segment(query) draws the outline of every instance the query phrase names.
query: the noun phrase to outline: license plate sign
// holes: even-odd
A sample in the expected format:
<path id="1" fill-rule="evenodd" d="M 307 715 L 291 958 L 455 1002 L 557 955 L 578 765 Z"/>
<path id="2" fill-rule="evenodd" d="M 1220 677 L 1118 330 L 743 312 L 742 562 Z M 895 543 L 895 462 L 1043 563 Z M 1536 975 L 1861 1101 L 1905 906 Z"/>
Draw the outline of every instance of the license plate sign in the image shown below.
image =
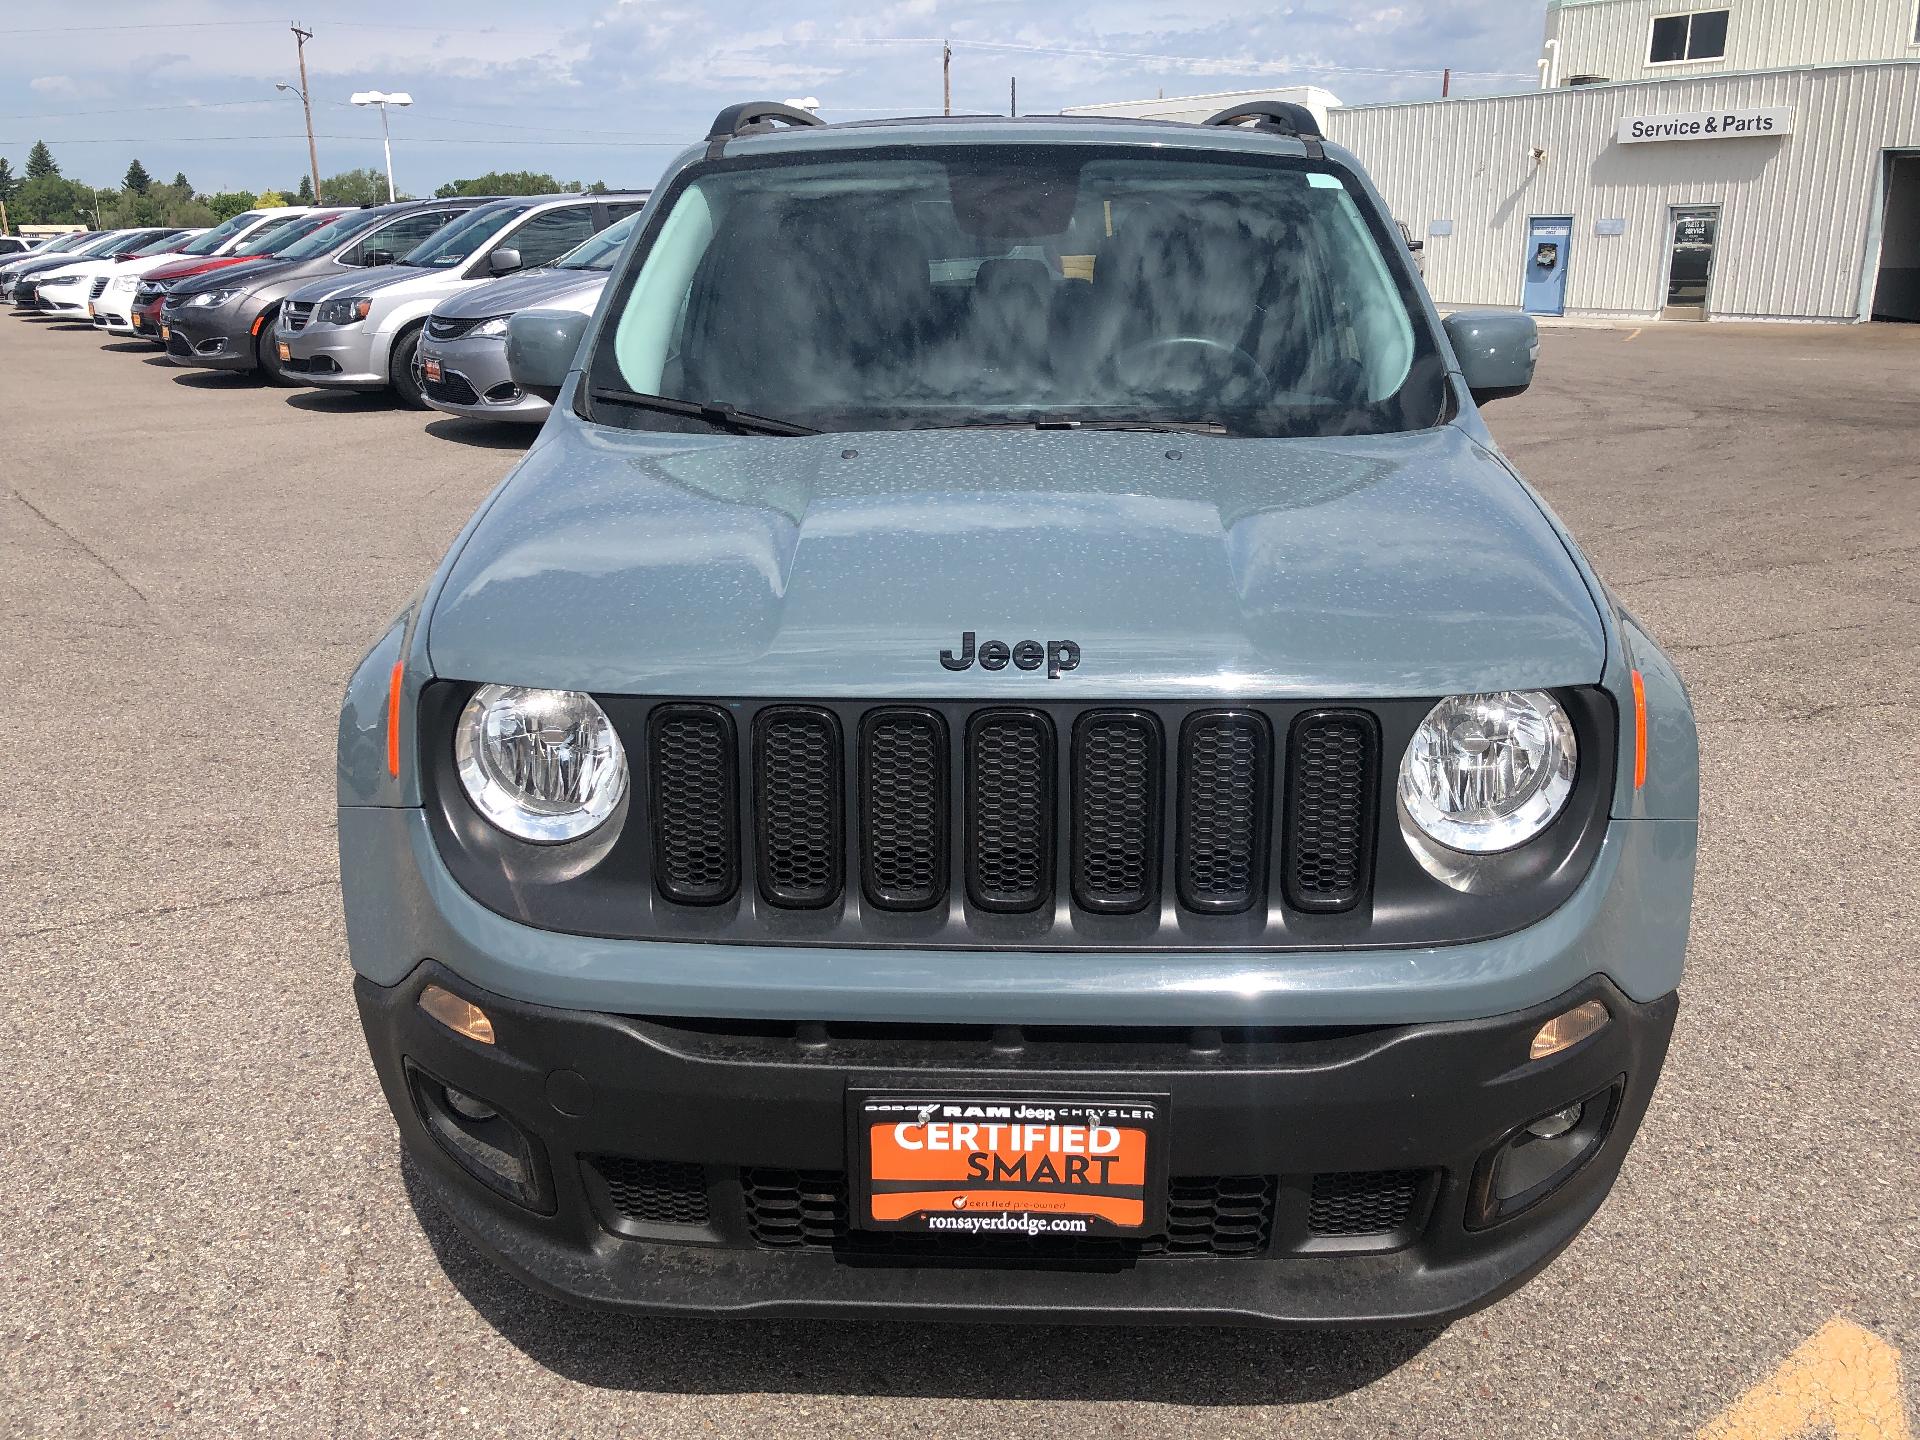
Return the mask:
<path id="1" fill-rule="evenodd" d="M 96 314 L 95 304 L 89 300 L 87 307 L 87 314 L 90 319 L 94 318 Z"/>
<path id="2" fill-rule="evenodd" d="M 170 326 L 163 324 L 160 327 L 160 336 L 163 341 L 170 340 Z"/>
<path id="3" fill-rule="evenodd" d="M 291 360 L 290 345 L 288 342 L 277 342 L 277 356 L 280 361 L 285 362 Z"/>
<path id="4" fill-rule="evenodd" d="M 438 382 L 442 379 L 442 370 L 440 362 L 436 359 L 428 358 L 423 360 L 423 372 L 426 379 L 431 381 Z"/>
<path id="5" fill-rule="evenodd" d="M 1164 1096 L 977 1096 L 877 1091 L 852 1097 L 851 1118 L 859 1184 L 854 1223 L 865 1229 L 981 1237 L 1139 1235 L 1158 1228 L 1164 1192 Z"/>

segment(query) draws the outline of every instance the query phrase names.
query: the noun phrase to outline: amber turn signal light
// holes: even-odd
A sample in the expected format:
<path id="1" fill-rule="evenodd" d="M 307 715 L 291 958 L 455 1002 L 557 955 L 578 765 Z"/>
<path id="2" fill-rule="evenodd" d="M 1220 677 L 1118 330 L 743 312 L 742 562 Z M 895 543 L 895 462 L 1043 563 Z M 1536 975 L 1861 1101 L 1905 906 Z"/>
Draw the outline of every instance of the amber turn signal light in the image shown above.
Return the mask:
<path id="1" fill-rule="evenodd" d="M 423 1011 L 450 1029 L 470 1040 L 489 1045 L 496 1043 L 491 1019 L 479 1007 L 441 987 L 430 984 L 422 990 L 418 1003 Z"/>
<path id="2" fill-rule="evenodd" d="M 1558 1053 L 1597 1033 L 1610 1022 L 1609 1012 L 1601 1001 L 1591 999 L 1550 1020 L 1539 1029 L 1531 1042 L 1530 1059 L 1537 1061 Z"/>

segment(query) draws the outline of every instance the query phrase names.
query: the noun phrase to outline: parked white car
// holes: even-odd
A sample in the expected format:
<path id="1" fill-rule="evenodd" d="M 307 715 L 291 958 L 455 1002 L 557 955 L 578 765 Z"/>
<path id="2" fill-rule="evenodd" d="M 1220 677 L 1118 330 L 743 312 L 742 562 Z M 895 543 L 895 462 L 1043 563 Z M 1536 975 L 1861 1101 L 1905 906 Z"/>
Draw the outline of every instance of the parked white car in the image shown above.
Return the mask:
<path id="1" fill-rule="evenodd" d="M 174 253 L 127 261 L 115 267 L 100 295 L 94 299 L 96 327 L 115 333 L 131 333 L 134 329 L 131 316 L 141 282 L 148 273 L 180 259 L 226 256 L 246 245 L 268 227 L 320 207 L 302 206 L 259 207 L 240 213 L 206 231 Z"/>
<path id="2" fill-rule="evenodd" d="M 107 277 L 127 266 L 142 266 L 150 262 L 177 256 L 183 247 L 206 232 L 202 229 L 184 229 L 162 235 L 123 260 L 110 255 L 77 260 L 74 264 L 43 273 L 37 278 L 42 309 L 91 317 L 94 313 L 93 300 L 104 290 Z"/>

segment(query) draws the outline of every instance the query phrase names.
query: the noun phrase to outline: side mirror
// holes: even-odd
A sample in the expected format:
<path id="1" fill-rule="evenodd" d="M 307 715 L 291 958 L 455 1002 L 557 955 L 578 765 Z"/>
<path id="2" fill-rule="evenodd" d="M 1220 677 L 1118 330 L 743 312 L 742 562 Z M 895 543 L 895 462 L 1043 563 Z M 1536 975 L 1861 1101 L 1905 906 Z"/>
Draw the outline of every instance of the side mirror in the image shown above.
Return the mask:
<path id="1" fill-rule="evenodd" d="M 492 251 L 488 260 L 489 270 L 496 276 L 508 274 L 521 268 L 522 263 L 520 253 L 517 249 L 504 247 Z"/>
<path id="2" fill-rule="evenodd" d="M 1537 325 L 1531 316 L 1515 312 L 1497 311 L 1464 311 L 1447 316 L 1443 324 L 1460 366 L 1460 371 L 1477 405 L 1518 395 L 1528 389 L 1533 379 L 1539 346 Z"/>
<path id="3" fill-rule="evenodd" d="M 392 251 L 384 249 L 373 249 L 364 253 L 360 263 L 366 266 L 371 267 L 390 265 L 394 263 L 396 257 Z"/>
<path id="4" fill-rule="evenodd" d="M 1419 239 L 1414 239 L 1407 242 L 1407 248 L 1409 252 L 1417 255 L 1423 252 L 1424 248 L 1424 241 Z"/>
<path id="5" fill-rule="evenodd" d="M 506 346 L 507 363 L 512 381 L 524 390 L 553 403 L 573 364 L 591 316 L 573 311 L 535 309 L 516 313 L 508 320 Z"/>

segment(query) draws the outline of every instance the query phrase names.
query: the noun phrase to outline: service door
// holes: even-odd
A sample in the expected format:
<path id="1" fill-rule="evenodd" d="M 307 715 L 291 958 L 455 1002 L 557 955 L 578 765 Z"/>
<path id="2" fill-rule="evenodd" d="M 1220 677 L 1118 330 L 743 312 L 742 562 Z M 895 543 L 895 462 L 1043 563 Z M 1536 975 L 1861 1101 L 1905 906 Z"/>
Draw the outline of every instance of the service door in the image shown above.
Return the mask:
<path id="1" fill-rule="evenodd" d="M 1557 316 L 1564 313 L 1570 242 L 1573 228 L 1572 217 L 1533 217 L 1530 223 L 1524 273 L 1523 309 L 1530 314 Z"/>
<path id="2" fill-rule="evenodd" d="M 1663 319 L 1704 321 L 1708 316 L 1720 211 L 1718 206 L 1672 207 L 1667 287 Z"/>

